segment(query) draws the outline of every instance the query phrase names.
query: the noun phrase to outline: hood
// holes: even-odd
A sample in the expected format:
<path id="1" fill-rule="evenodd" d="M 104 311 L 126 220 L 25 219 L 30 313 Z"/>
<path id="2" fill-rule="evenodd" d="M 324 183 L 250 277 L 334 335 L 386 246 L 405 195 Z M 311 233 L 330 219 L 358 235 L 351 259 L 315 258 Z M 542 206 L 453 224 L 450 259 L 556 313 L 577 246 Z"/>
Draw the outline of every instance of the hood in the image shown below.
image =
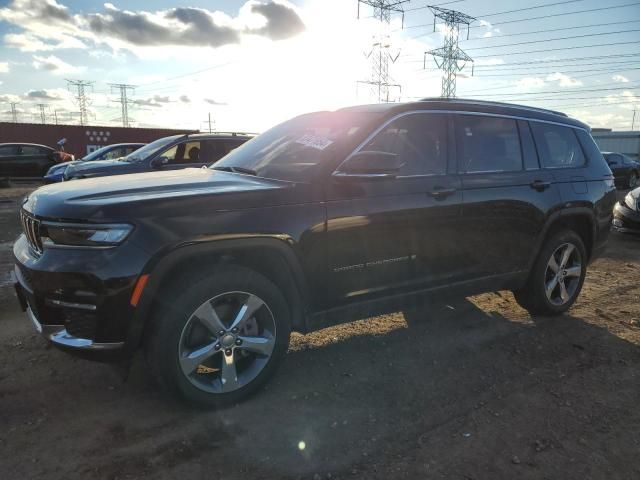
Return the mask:
<path id="1" fill-rule="evenodd" d="M 153 209 L 163 208 L 165 212 L 197 208 L 209 210 L 228 210 L 288 203 L 282 192 L 293 189 L 296 184 L 284 181 L 260 178 L 242 174 L 222 172 L 204 168 L 189 168 L 179 170 L 152 172 L 75 180 L 44 186 L 31 193 L 22 207 L 36 216 L 57 219 L 97 219 L 105 221 L 126 215 L 144 215 L 145 206 L 153 205 Z M 274 192 L 269 194 L 264 191 Z"/>
<path id="2" fill-rule="evenodd" d="M 54 173 L 59 173 L 65 170 L 70 164 L 75 163 L 77 162 L 75 161 L 67 161 L 69 162 L 64 162 L 56 164 L 50 168 L 48 172 L 47 171 L 47 175 L 50 175 Z"/>
<path id="3" fill-rule="evenodd" d="M 110 159 L 108 160 L 80 161 L 69 163 L 65 176 L 66 178 L 70 178 L 80 176 L 90 176 L 94 174 L 102 173 L 104 171 L 114 172 L 118 170 L 131 171 L 133 163 L 120 161 L 119 159 Z"/>

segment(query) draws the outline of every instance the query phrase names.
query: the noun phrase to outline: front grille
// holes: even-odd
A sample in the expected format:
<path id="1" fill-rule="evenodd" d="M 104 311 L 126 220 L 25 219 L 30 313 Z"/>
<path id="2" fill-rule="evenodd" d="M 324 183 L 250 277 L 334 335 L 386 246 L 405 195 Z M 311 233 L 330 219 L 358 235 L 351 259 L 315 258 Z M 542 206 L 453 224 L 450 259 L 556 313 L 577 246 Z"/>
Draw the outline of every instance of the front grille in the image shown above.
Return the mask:
<path id="1" fill-rule="evenodd" d="M 25 235 L 30 246 L 37 253 L 41 254 L 43 250 L 40 234 L 40 221 L 23 210 L 20 210 L 20 219 Z"/>
<path id="2" fill-rule="evenodd" d="M 66 317 L 65 322 L 65 327 L 67 332 L 74 337 L 94 340 L 96 335 L 97 327 L 97 319 L 94 314 L 88 313 L 75 312 L 68 310 L 64 312 Z"/>

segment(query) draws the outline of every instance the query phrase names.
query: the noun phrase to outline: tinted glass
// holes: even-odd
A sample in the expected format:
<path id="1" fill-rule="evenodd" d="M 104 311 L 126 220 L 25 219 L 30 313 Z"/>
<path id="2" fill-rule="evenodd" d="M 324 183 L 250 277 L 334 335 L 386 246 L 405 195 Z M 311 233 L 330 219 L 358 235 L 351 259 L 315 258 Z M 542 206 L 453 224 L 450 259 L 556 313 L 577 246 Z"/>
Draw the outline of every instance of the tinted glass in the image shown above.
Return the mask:
<path id="1" fill-rule="evenodd" d="M 44 149 L 40 147 L 27 145 L 24 145 L 18 148 L 20 148 L 20 155 L 46 155 L 48 152 Z"/>
<path id="2" fill-rule="evenodd" d="M 402 166 L 397 175 L 402 176 L 440 174 L 445 174 L 447 169 L 447 117 L 443 115 L 417 114 L 403 116 L 391 122 L 385 127 L 366 145 L 359 151 L 380 151 L 397 155 Z"/>
<path id="3" fill-rule="evenodd" d="M 559 168 L 565 168 L 578 167 L 585 164 L 585 157 L 573 129 L 568 127 L 538 122 L 530 122 L 531 127 L 541 160 L 544 167 Z"/>
<path id="4" fill-rule="evenodd" d="M 133 162 L 139 161 L 147 158 L 159 152 L 168 145 L 174 142 L 180 138 L 180 135 L 175 135 L 177 136 L 164 137 L 145 145 L 131 154 L 126 157 L 126 161 Z"/>
<path id="5" fill-rule="evenodd" d="M 0 156 L 9 156 L 14 155 L 16 151 L 16 147 L 14 146 L 8 145 L 10 146 L 0 146 Z"/>
<path id="6" fill-rule="evenodd" d="M 462 171 L 469 173 L 476 172 L 505 172 L 522 170 L 523 164 L 519 137 L 517 125 L 515 120 L 485 116 L 467 115 L 456 115 L 456 145 L 459 162 Z"/>
<path id="7" fill-rule="evenodd" d="M 254 171 L 258 176 L 292 181 L 309 182 L 320 164 L 332 158 L 336 153 L 354 149 L 361 137 L 360 133 L 367 130 L 370 125 L 379 120 L 379 115 L 374 113 L 356 112 L 318 112 L 297 117 L 279 125 L 256 137 L 233 150 L 211 168 L 218 169 L 240 168 Z"/>
<path id="8" fill-rule="evenodd" d="M 197 163 L 202 163 L 201 156 L 201 145 L 199 141 L 192 141 L 184 144 L 183 154 L 182 155 L 181 163 L 186 163 L 190 164 Z"/>

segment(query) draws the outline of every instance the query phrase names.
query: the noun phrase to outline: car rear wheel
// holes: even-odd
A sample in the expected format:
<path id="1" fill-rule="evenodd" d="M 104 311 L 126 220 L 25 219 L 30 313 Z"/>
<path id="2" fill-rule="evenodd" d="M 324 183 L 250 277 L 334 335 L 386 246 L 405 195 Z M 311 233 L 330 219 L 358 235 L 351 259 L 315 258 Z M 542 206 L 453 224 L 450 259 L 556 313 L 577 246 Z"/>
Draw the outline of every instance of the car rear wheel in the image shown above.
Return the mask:
<path id="1" fill-rule="evenodd" d="M 274 372 L 288 347 L 290 330 L 290 315 L 285 299 L 277 287 L 260 273 L 241 267 L 224 267 L 212 275 L 190 284 L 188 288 L 173 298 L 163 299 L 160 317 L 156 319 L 147 346 L 147 360 L 160 383 L 184 399 L 201 405 L 220 406 L 235 403 L 259 389 Z"/>
<path id="2" fill-rule="evenodd" d="M 534 265 L 527 283 L 523 289 L 514 292 L 514 296 L 519 304 L 533 315 L 558 315 L 564 313 L 573 305 L 581 290 L 586 274 L 586 251 L 582 239 L 573 231 L 563 231 L 554 235 L 546 241 Z"/>

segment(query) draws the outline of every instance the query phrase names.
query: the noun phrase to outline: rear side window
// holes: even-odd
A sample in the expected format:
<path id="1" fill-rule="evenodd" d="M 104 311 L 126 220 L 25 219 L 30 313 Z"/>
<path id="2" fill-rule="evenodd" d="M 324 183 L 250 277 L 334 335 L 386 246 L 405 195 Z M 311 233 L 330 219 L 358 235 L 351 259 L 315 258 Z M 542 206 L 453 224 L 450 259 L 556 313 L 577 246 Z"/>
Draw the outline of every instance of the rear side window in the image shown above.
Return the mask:
<path id="1" fill-rule="evenodd" d="M 587 155 L 587 159 L 595 165 L 597 161 L 604 165 L 603 156 L 599 148 L 594 140 L 590 134 L 584 130 L 580 129 L 575 131 L 575 135 L 576 134 L 584 152 Z"/>
<path id="2" fill-rule="evenodd" d="M 40 147 L 28 145 L 24 145 L 18 148 L 20 149 L 19 154 L 22 155 L 44 155 L 48 153 L 46 150 Z"/>
<path id="3" fill-rule="evenodd" d="M 491 172 L 510 172 L 522 170 L 523 165 L 520 141 L 516 121 L 511 119 L 506 119 L 486 116 L 466 115 L 456 115 L 456 143 L 459 167 L 464 172 L 470 173 Z"/>
<path id="4" fill-rule="evenodd" d="M 7 146 L 0 146 L 0 156 L 8 156 L 15 155 L 16 153 L 16 147 L 11 145 Z"/>
<path id="5" fill-rule="evenodd" d="M 543 167 L 552 168 L 573 168 L 585 165 L 585 157 L 577 138 L 573 128 L 556 125 L 537 122 L 530 122 L 531 127 L 541 160 Z"/>
<path id="6" fill-rule="evenodd" d="M 404 115 L 391 122 L 375 135 L 371 141 L 360 150 L 363 151 L 378 151 L 396 154 L 402 165 L 397 176 L 434 175 L 445 174 L 447 169 L 447 122 L 445 116 L 419 113 L 415 114 Z"/>

